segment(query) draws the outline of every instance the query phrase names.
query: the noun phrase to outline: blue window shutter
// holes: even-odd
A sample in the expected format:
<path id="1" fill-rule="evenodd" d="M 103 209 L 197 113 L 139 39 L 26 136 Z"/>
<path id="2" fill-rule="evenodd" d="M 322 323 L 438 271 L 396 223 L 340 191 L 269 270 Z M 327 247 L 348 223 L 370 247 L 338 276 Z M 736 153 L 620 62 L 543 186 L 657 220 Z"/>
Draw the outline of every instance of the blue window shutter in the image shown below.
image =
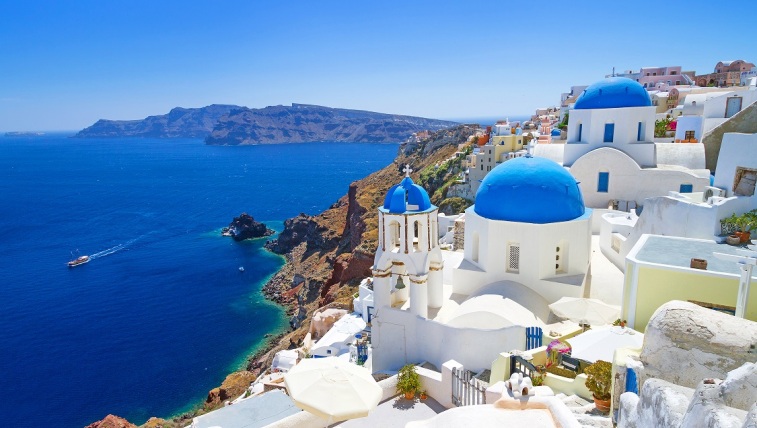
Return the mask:
<path id="1" fill-rule="evenodd" d="M 639 122 L 638 125 L 637 137 L 637 141 L 642 141 L 642 122 Z"/>
<path id="2" fill-rule="evenodd" d="M 599 172 L 598 181 L 598 185 L 597 192 L 601 192 L 605 193 L 608 192 L 609 186 L 609 172 Z"/>
<path id="3" fill-rule="evenodd" d="M 607 142 L 613 142 L 614 136 L 614 123 L 607 123 L 606 125 L 605 123 L 604 140 L 602 141 Z"/>
<path id="4" fill-rule="evenodd" d="M 693 191 L 693 185 L 691 184 L 681 184 L 680 187 L 679 193 L 692 193 Z"/>
<path id="5" fill-rule="evenodd" d="M 581 142 L 582 138 L 582 124 L 579 124 L 578 127 L 578 136 L 577 141 L 580 142 Z"/>

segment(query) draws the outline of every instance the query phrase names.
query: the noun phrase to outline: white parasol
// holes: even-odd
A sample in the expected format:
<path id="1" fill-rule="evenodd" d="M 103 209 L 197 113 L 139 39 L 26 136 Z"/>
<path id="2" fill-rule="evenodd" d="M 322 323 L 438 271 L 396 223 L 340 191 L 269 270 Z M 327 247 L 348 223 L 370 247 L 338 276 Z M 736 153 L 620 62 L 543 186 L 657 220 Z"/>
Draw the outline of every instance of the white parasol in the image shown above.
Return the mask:
<path id="1" fill-rule="evenodd" d="M 382 390 L 374 380 L 369 370 L 334 357 L 304 359 L 284 376 L 284 381 L 289 395 L 299 408 L 334 422 L 367 416 L 369 412 L 377 406 L 382 396 Z"/>

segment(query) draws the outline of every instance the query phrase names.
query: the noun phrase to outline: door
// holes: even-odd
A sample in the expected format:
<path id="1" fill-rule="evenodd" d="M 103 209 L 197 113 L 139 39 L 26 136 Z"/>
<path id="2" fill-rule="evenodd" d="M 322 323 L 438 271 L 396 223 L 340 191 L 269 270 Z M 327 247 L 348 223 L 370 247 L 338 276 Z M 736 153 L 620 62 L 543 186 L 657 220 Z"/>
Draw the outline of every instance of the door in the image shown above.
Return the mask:
<path id="1" fill-rule="evenodd" d="M 741 110 L 742 102 L 742 97 L 728 97 L 727 100 L 726 110 L 725 114 L 725 118 L 730 118 Z"/>

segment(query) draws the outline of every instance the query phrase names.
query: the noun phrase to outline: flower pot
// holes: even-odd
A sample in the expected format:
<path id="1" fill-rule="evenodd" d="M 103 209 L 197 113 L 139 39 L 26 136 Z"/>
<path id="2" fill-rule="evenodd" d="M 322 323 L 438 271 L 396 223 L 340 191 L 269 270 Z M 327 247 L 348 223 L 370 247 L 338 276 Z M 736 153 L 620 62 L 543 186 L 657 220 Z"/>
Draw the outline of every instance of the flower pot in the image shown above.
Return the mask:
<path id="1" fill-rule="evenodd" d="M 740 232 L 740 242 L 743 243 L 749 243 L 750 241 L 751 233 L 749 232 Z"/>
<path id="2" fill-rule="evenodd" d="M 427 399 L 427 394 L 425 393 L 421 393 L 420 395 L 420 399 L 423 400 Z"/>
<path id="3" fill-rule="evenodd" d="M 413 400 L 415 395 L 414 392 L 405 392 L 404 397 L 408 400 Z"/>
<path id="4" fill-rule="evenodd" d="M 734 233 L 735 234 L 730 235 L 727 237 L 726 238 L 726 243 L 730 245 L 739 245 L 741 241 L 741 240 L 740 236 L 739 236 Z"/>
<path id="5" fill-rule="evenodd" d="M 595 402 L 595 406 L 600 412 L 605 413 L 609 413 L 611 405 L 611 403 L 610 399 L 603 400 L 599 399 L 595 396 L 593 396 L 594 402 Z"/>

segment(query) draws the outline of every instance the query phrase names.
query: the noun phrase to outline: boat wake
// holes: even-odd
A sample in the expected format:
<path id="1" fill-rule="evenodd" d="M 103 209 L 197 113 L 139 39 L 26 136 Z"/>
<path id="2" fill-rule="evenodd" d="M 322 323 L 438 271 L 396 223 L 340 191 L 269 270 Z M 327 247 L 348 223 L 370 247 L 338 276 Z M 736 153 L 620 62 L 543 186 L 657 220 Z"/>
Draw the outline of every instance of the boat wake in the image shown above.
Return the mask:
<path id="1" fill-rule="evenodd" d="M 126 242 L 90 255 L 90 259 L 94 259 L 104 257 L 116 253 L 120 251 L 128 248 L 128 246 L 136 242 L 140 239 L 146 235 L 142 235 L 142 236 L 132 239 Z"/>

